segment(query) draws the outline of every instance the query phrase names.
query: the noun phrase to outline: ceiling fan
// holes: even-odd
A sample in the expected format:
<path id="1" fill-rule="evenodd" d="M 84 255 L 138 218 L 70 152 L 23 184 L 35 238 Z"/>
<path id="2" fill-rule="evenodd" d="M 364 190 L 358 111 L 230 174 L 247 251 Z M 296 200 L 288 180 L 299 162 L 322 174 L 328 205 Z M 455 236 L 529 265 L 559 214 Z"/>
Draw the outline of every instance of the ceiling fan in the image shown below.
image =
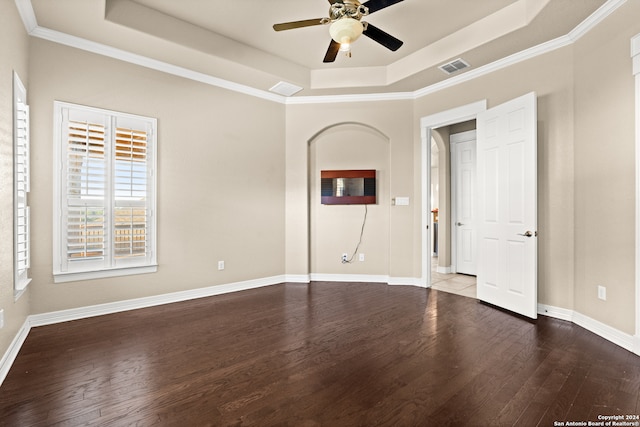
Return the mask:
<path id="1" fill-rule="evenodd" d="M 350 45 L 362 34 L 381 44 L 392 51 L 396 51 L 402 46 L 403 42 L 369 23 L 360 20 L 363 17 L 404 0 L 370 0 L 362 4 L 357 0 L 328 0 L 330 4 L 329 17 L 282 23 L 273 25 L 274 31 L 281 31 L 310 26 L 330 24 L 329 32 L 332 38 L 324 58 L 323 62 L 327 63 L 335 61 L 338 52 L 345 52 L 347 56 L 351 56 Z"/>

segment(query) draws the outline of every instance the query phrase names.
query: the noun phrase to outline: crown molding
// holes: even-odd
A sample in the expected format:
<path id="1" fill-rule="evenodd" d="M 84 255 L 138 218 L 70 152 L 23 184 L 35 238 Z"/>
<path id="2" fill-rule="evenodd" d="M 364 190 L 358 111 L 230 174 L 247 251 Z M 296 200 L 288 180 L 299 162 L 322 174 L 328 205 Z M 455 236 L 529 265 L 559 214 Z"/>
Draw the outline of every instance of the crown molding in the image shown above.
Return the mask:
<path id="1" fill-rule="evenodd" d="M 415 99 L 414 92 L 394 92 L 392 93 L 381 93 L 337 95 L 315 96 L 299 96 L 286 98 L 285 102 L 287 105 L 294 104 L 315 104 L 334 103 L 357 102 L 393 101 L 400 100 L 411 100 Z"/>
<path id="2" fill-rule="evenodd" d="M 288 105 L 366 102 L 408 100 L 415 100 L 428 95 L 469 81 L 521 62 L 569 45 L 577 41 L 610 15 L 627 2 L 627 0 L 609 0 L 591 15 L 567 34 L 485 65 L 412 92 L 379 93 L 314 96 L 301 96 L 285 97 L 273 93 L 230 81 L 147 57 L 71 35 L 39 26 L 30 0 L 14 0 L 28 35 L 120 60 L 155 70 L 270 101 Z"/>
<path id="3" fill-rule="evenodd" d="M 601 22 L 620 7 L 625 4 L 628 0 L 609 0 L 592 14 L 579 24 L 567 35 L 572 41 L 576 41 L 590 31 Z"/>
<path id="4" fill-rule="evenodd" d="M 15 0 L 15 3 L 26 30 L 29 35 L 37 26 L 37 22 L 31 1 L 29 0 Z"/>
<path id="5" fill-rule="evenodd" d="M 140 55 L 58 31 L 39 26 L 30 0 L 14 0 L 27 32 L 31 36 L 56 43 L 97 54 L 173 75 L 255 97 L 284 104 L 285 97 L 273 93 L 212 76 L 208 74 L 199 72 Z"/>

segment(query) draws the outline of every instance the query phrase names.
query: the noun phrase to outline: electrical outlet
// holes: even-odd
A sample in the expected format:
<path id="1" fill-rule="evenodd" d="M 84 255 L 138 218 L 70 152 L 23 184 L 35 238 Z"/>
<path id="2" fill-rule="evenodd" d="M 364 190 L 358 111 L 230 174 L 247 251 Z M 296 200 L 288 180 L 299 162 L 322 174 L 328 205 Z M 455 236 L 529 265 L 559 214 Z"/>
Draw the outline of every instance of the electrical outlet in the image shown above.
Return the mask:
<path id="1" fill-rule="evenodd" d="M 348 254 L 347 253 L 343 253 L 341 259 L 342 263 L 347 262 L 348 258 Z"/>
<path id="2" fill-rule="evenodd" d="M 365 260 L 365 254 L 361 253 L 359 255 L 359 261 L 362 262 Z"/>
<path id="3" fill-rule="evenodd" d="M 598 298 L 606 301 L 606 287 L 604 286 L 598 285 L 597 290 L 598 288 Z"/>
<path id="4" fill-rule="evenodd" d="M 4 309 L 0 310 L 0 328 L 1 330 L 4 326 Z"/>
<path id="5" fill-rule="evenodd" d="M 218 261 L 218 270 L 220 270 L 220 271 L 225 269 L 225 262 L 223 261 Z"/>

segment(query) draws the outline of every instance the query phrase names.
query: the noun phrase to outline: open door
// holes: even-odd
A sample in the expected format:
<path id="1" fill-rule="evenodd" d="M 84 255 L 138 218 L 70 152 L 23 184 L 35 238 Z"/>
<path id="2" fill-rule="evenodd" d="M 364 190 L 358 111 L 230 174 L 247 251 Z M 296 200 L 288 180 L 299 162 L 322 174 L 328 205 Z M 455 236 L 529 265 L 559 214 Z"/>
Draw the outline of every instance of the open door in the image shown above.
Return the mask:
<path id="1" fill-rule="evenodd" d="M 477 295 L 480 300 L 531 318 L 537 318 L 537 121 L 536 93 L 530 93 L 480 113 L 477 118 L 477 172 L 478 210 Z"/>
<path id="2" fill-rule="evenodd" d="M 452 135 L 450 139 L 452 178 L 452 206 L 455 202 L 454 215 L 452 221 L 455 238 L 455 272 L 475 276 L 477 268 L 476 264 L 477 236 L 475 219 L 476 201 L 476 192 L 475 185 L 477 177 L 476 166 L 477 159 L 476 150 L 476 130 Z"/>

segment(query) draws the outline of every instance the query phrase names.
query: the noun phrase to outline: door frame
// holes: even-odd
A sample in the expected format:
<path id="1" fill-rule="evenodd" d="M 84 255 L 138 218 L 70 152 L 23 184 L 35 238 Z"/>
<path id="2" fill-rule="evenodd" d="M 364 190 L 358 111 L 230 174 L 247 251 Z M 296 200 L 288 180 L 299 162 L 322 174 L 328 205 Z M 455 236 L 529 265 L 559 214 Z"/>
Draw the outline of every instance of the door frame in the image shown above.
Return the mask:
<path id="1" fill-rule="evenodd" d="M 457 254 L 458 245 L 457 238 L 458 230 L 456 226 L 454 226 L 456 223 L 458 206 L 457 199 L 457 169 L 458 167 L 456 159 L 453 155 L 454 145 L 458 143 L 473 140 L 477 143 L 477 130 L 472 130 L 449 135 L 449 149 L 452 154 L 450 158 L 451 162 L 450 178 L 451 182 L 450 190 L 451 208 L 450 216 L 451 232 L 451 273 L 458 273 Z M 459 141 L 452 142 L 453 139 L 459 139 Z M 467 137 L 473 134 L 473 138 L 469 138 Z"/>
<path id="2" fill-rule="evenodd" d="M 640 355 L 640 34 L 638 34 L 631 39 L 632 73 L 633 73 L 635 82 L 635 172 L 636 177 L 635 200 L 636 205 L 635 214 L 635 228 L 636 230 L 635 243 L 635 320 L 634 353 Z"/>
<path id="3" fill-rule="evenodd" d="M 432 129 L 453 124 L 475 119 L 479 113 L 487 110 L 487 99 L 479 101 L 436 113 L 420 118 L 421 142 L 421 219 L 421 254 L 422 264 L 421 285 L 425 287 L 431 287 L 431 258 L 429 249 L 431 242 L 429 228 L 431 211 L 430 192 L 429 186 L 431 169 L 430 163 L 431 153 L 431 145 Z"/>

